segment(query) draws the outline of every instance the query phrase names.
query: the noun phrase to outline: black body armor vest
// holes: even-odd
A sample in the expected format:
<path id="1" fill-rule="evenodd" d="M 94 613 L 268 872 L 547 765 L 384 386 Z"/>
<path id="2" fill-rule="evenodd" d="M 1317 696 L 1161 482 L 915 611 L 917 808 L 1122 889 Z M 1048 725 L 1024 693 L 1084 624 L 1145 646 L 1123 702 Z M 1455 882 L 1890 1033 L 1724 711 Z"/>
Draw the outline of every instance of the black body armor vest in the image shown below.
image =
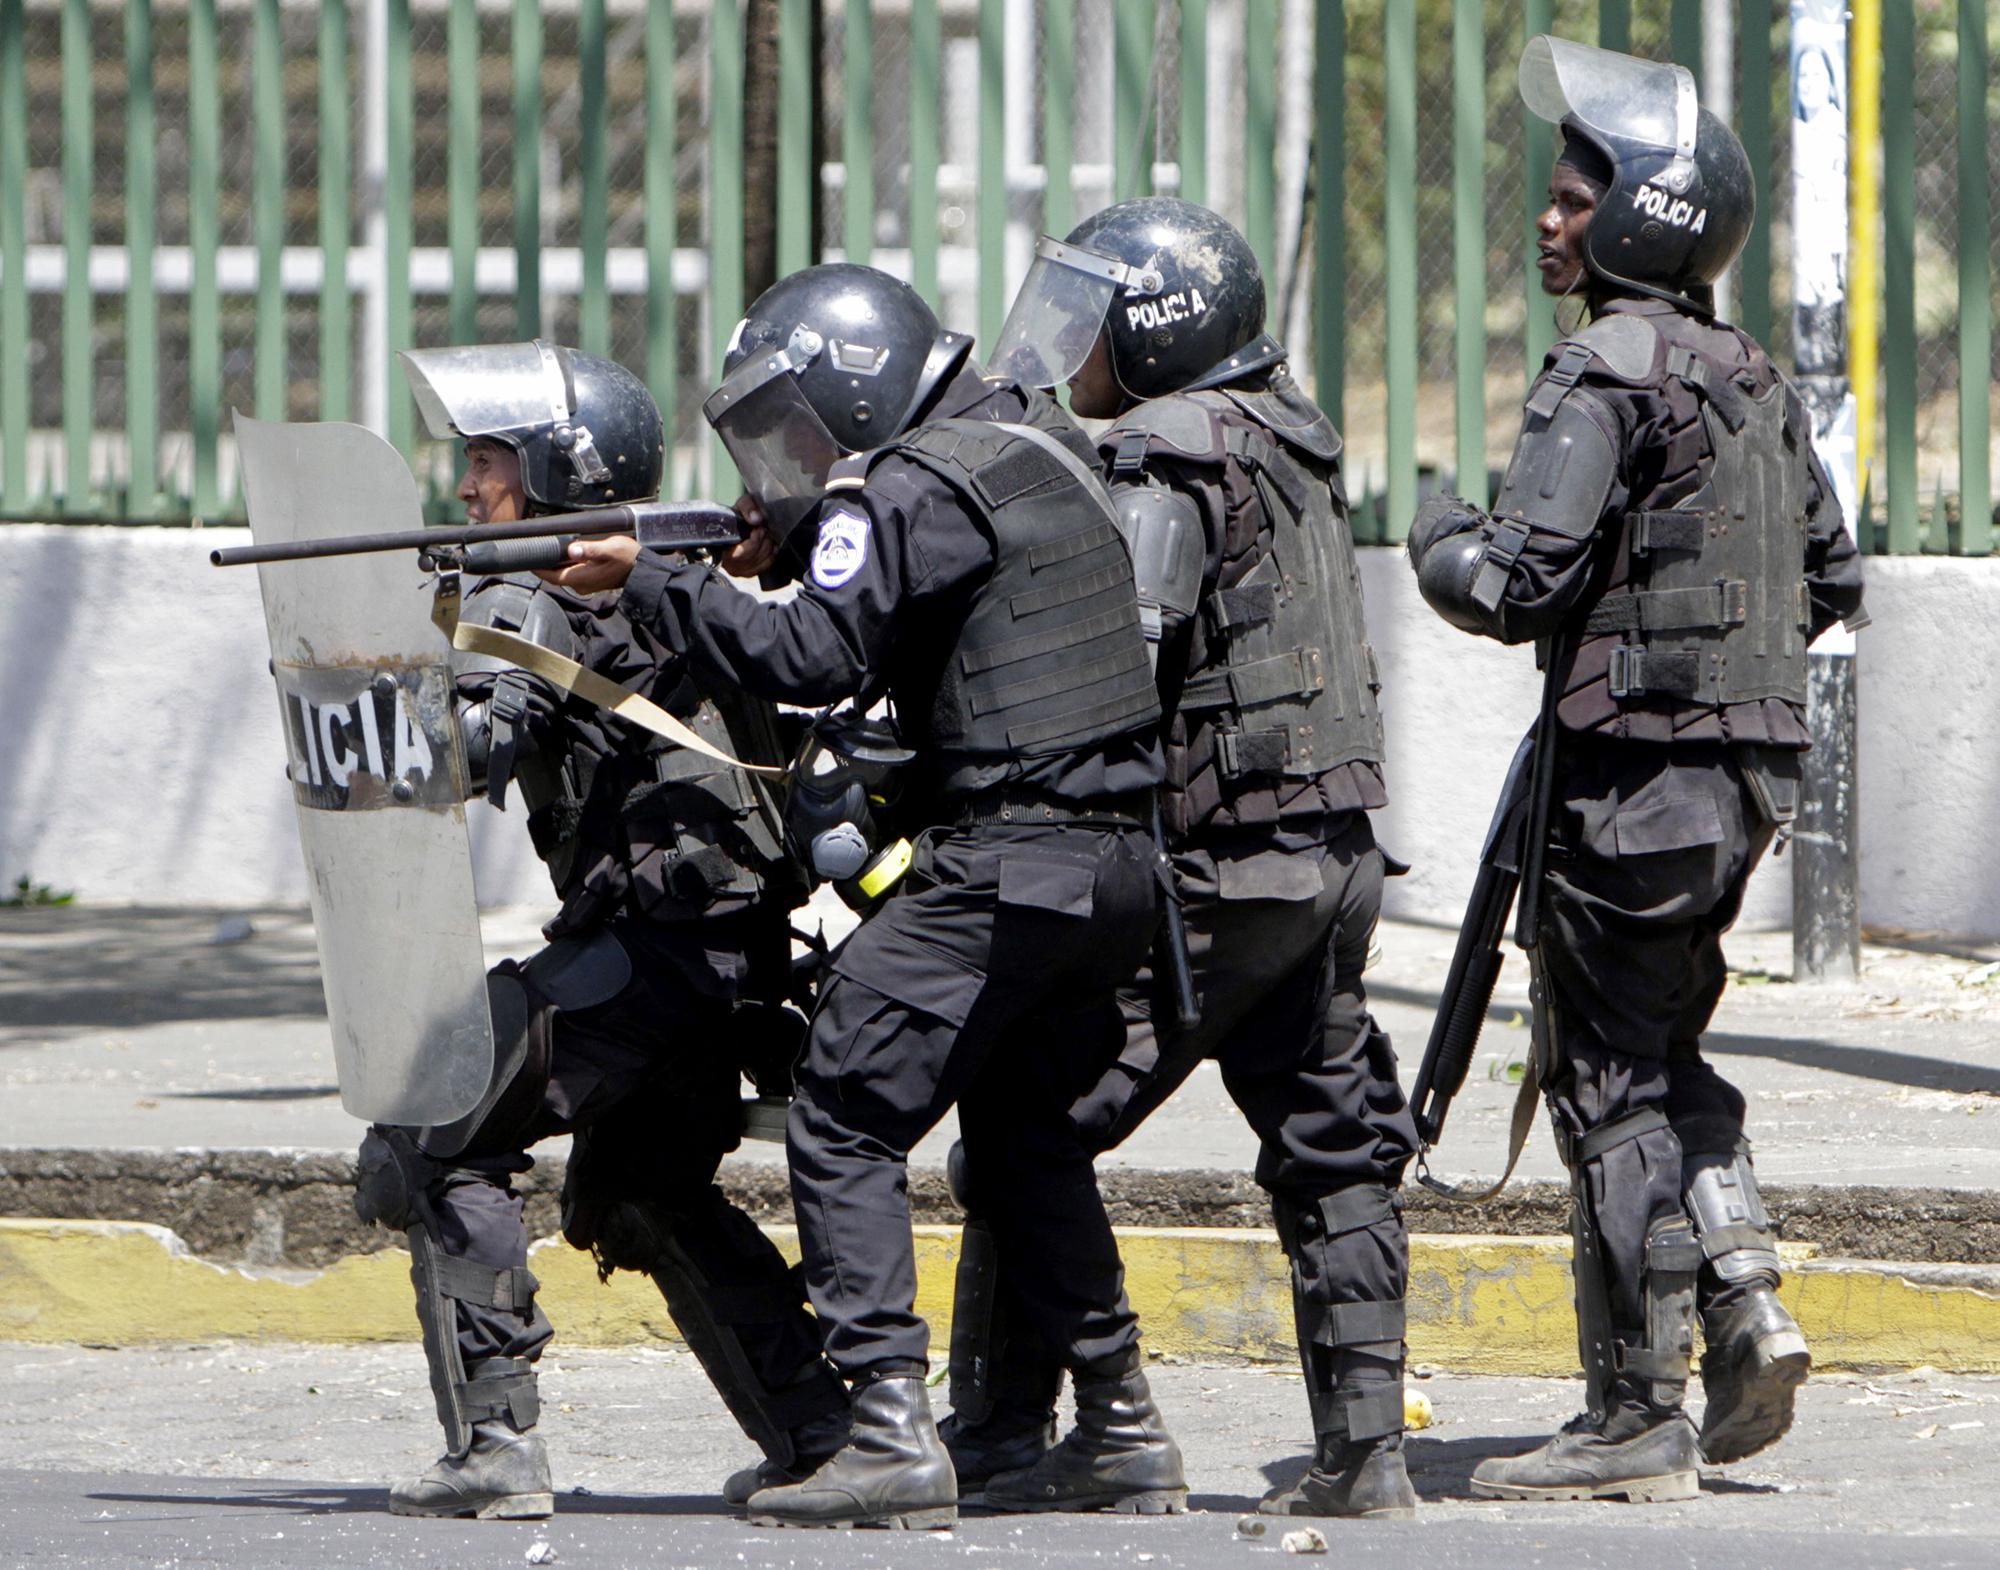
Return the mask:
<path id="1" fill-rule="evenodd" d="M 932 690 L 917 704 L 898 694 L 905 741 L 949 763 L 953 760 L 1030 758 L 1075 751 L 1153 726 L 1159 715 L 1127 548 L 1102 489 L 1083 462 L 1066 463 L 1018 428 L 980 420 L 946 419 L 918 429 L 851 463 L 866 468 L 892 453 L 931 474 L 984 521 L 996 544 L 996 565 L 970 607 Z"/>
<path id="2" fill-rule="evenodd" d="M 1179 707 L 1189 727 L 1212 726 L 1217 770 L 1226 782 L 1311 780 L 1345 764 L 1383 760 L 1376 662 L 1366 638 L 1359 572 L 1337 464 L 1342 443 L 1328 418 L 1281 373 L 1266 388 L 1207 390 L 1137 404 L 1099 439 L 1115 486 L 1123 474 L 1137 478 L 1152 455 L 1186 464 L 1241 467 L 1251 475 L 1266 518 L 1251 549 L 1225 563 L 1206 601 Z"/>
<path id="3" fill-rule="evenodd" d="M 1747 359 L 1725 359 L 1712 351 L 1716 330 L 1680 317 L 1619 316 L 1625 335 L 1641 322 L 1665 341 L 1657 375 L 1679 383 L 1700 414 L 1689 431 L 1708 458 L 1676 461 L 1673 442 L 1660 475 L 1625 513 L 1619 547 L 1625 569 L 1582 618 L 1577 668 L 1605 672 L 1607 695 L 1619 704 L 1665 700 L 1677 710 L 1717 711 L 1774 698 L 1799 707 L 1805 703 L 1810 614 L 1806 575 L 1809 422 L 1797 394 L 1754 345 Z M 1591 328 L 1562 354 L 1589 357 Z M 1551 377 L 1565 368 L 1561 355 Z"/>

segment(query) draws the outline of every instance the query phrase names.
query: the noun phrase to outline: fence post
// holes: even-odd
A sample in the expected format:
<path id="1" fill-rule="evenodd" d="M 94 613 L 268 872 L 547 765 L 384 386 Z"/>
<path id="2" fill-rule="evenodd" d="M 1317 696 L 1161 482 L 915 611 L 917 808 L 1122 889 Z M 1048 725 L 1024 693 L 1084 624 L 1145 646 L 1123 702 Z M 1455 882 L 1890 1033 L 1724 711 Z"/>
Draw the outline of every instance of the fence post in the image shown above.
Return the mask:
<path id="1" fill-rule="evenodd" d="M 27 156 L 24 0 L 0 0 L 0 344 L 26 345 L 29 331 L 26 256 L 25 195 Z M 0 355 L 0 509 L 18 516 L 29 508 L 27 465 L 29 417 L 28 354 L 17 351 Z"/>
<path id="2" fill-rule="evenodd" d="M 62 319 L 62 397 L 65 457 L 64 513 L 75 517 L 91 508 L 91 443 L 94 425 L 94 305 L 89 275 L 94 177 L 94 113 L 89 0 L 64 0 L 61 29 L 62 89 L 63 224 L 65 267 Z"/>
<path id="3" fill-rule="evenodd" d="M 1273 293 L 1272 314 L 1277 312 L 1276 221 L 1275 163 L 1277 96 L 1277 17 L 1280 0 L 1247 0 L 1243 49 L 1245 89 L 1244 183 L 1245 236 L 1265 268 Z M 1280 336 L 1285 331 L 1283 321 L 1275 321 L 1272 330 Z"/>
<path id="4" fill-rule="evenodd" d="M 1385 183 L 1384 196 L 1387 447 L 1385 542 L 1398 543 L 1404 539 L 1416 508 L 1415 418 L 1417 391 L 1418 273 L 1416 237 L 1417 170 L 1416 165 L 1416 7 L 1392 4 L 1384 12 Z"/>
<path id="5" fill-rule="evenodd" d="M 716 373 L 704 381 L 717 380 L 729 338 L 742 316 L 745 250 L 744 135 L 745 25 L 742 0 L 713 0 L 710 10 L 709 144 L 709 335 L 713 356 L 705 364 Z M 712 476 L 707 489 L 718 496 L 729 493 L 737 482 L 734 468 L 718 440 L 711 444 Z"/>
<path id="6" fill-rule="evenodd" d="M 1631 7 L 1630 0 L 1600 0 L 1598 11 L 1598 42 L 1600 47 L 1621 52 L 1630 52 L 1630 35 Z"/>
<path id="7" fill-rule="evenodd" d="M 1484 382 L 1486 367 L 1486 239 L 1484 223 L 1486 118 L 1484 0 L 1454 0 L 1452 27 L 1454 199 L 1455 406 L 1457 494 L 1481 509 L 1486 505 L 1485 416 Z"/>
<path id="8" fill-rule="evenodd" d="M 1549 204 L 1548 189 L 1554 158 L 1554 128 L 1527 110 L 1522 106 L 1525 225 L 1523 261 L 1526 306 L 1523 335 L 1527 377 L 1531 380 L 1538 375 L 1555 336 L 1554 314 L 1543 294 L 1537 260 L 1536 220 Z M 1551 31 L 1553 26 L 1553 0 L 1523 0 L 1524 40 Z"/>
<path id="9" fill-rule="evenodd" d="M 978 105 L 977 330 L 980 349 L 990 353 L 1002 325 L 1006 307 L 1005 248 L 1007 206 L 1005 132 L 1006 81 L 1005 76 L 1005 0 L 978 0 Z"/>
<path id="10" fill-rule="evenodd" d="M 523 339 L 539 337 L 542 331 L 541 220 L 542 65 L 544 46 L 544 26 L 539 0 L 516 0 L 512 21 L 514 246 L 516 257 L 516 334 Z M 400 154 L 392 147 L 392 164 L 407 156 L 407 145 Z"/>
<path id="11" fill-rule="evenodd" d="M 1337 427 L 1345 428 L 1344 389 L 1346 257 L 1345 210 L 1345 64 L 1346 34 L 1344 0 L 1318 0 L 1315 28 L 1315 211 L 1314 250 L 1315 308 L 1314 364 L 1317 401 Z"/>
<path id="12" fill-rule="evenodd" d="M 383 258 L 386 273 L 383 293 L 384 347 L 385 435 L 408 458 L 414 447 L 414 407 L 401 374 L 392 374 L 388 354 L 412 346 L 412 295 L 409 264 L 412 245 L 413 172 L 410 161 L 413 142 L 413 94 L 411 0 L 387 0 L 383 82 L 386 157 L 383 179 L 385 213 Z"/>
<path id="13" fill-rule="evenodd" d="M 586 353 L 607 356 L 611 349 L 610 305 L 607 281 L 607 254 L 609 239 L 609 198 L 606 143 L 609 95 L 606 74 L 606 0 L 582 0 L 579 9 L 579 172 L 580 188 L 579 239 L 582 275 L 578 310 L 577 345 Z"/>
<path id="14" fill-rule="evenodd" d="M 220 340 L 220 314 L 216 267 L 219 237 L 220 82 L 215 0 L 189 0 L 189 235 L 191 270 L 189 305 L 189 408 L 194 477 L 192 507 L 196 516 L 209 517 L 219 510 Z"/>
<path id="15" fill-rule="evenodd" d="M 1739 42 L 1738 128 L 1751 168 L 1762 186 L 1738 269 L 1739 299 L 1736 319 L 1750 336 L 1767 346 L 1771 338 L 1771 247 L 1770 212 L 1773 194 L 1767 174 L 1772 169 L 1771 87 L 1771 27 L 1773 12 L 1769 0 L 1748 0 L 1737 30 Z"/>
<path id="16" fill-rule="evenodd" d="M 1914 553 L 1922 547 L 1916 479 L 1915 208 L 1914 103 L 1909 93 L 1898 90 L 1885 95 L 1882 107 L 1884 306 L 1883 336 L 1886 355 L 1887 475 L 1889 544 L 1894 554 Z M 1883 0 L 1881 45 L 1883 77 L 1890 83 L 1907 84 L 1915 79 L 1915 25 L 1913 0 Z"/>
<path id="17" fill-rule="evenodd" d="M 941 28 L 938 0 L 911 0 L 909 221 L 911 252 L 911 284 L 927 301 L 937 299 L 939 226 L 937 211 L 940 112 L 939 93 L 942 65 Z"/>
<path id="18" fill-rule="evenodd" d="M 154 55 L 152 0 L 126 0 L 126 252 L 127 258 L 125 388 L 128 462 L 125 511 L 132 518 L 152 518 L 158 507 L 158 331 L 153 266 L 156 233 Z"/>
<path id="19" fill-rule="evenodd" d="M 252 120 L 255 146 L 253 172 L 253 224 L 257 262 L 256 311 L 254 346 L 254 401 L 259 420 L 283 421 L 287 416 L 286 300 L 282 276 L 285 206 L 285 110 L 284 61 L 279 0 L 254 0 L 252 58 Z"/>
<path id="20" fill-rule="evenodd" d="M 649 0 L 646 13 L 645 64 L 644 242 L 647 256 L 646 334 L 647 338 L 646 379 L 663 417 L 666 448 L 662 495 L 681 496 L 691 488 L 685 480 L 677 485 L 673 473 L 678 425 L 678 313 L 673 271 L 677 229 L 676 206 L 679 194 L 676 163 L 677 115 L 675 81 L 676 47 L 674 10 L 670 0 Z"/>
<path id="21" fill-rule="evenodd" d="M 1960 513 L 1959 550 L 1968 555 L 1986 555 L 1993 549 L 1992 488 L 1990 471 L 1992 327 L 1990 244 L 1991 240 L 1986 95 L 1988 81 L 1987 0 L 1958 0 L 1958 295 L 1959 317 Z"/>
<path id="22" fill-rule="evenodd" d="M 1178 194 L 1187 201 L 1205 205 L 1207 196 L 1207 138 L 1208 0 L 1180 0 L 1180 125 L 1176 155 L 1179 172 Z M 1067 11 L 1073 0 L 1060 0 Z"/>
<path id="23" fill-rule="evenodd" d="M 813 159 L 814 62 L 811 51 L 815 0 L 778 0 L 778 64 L 776 233 L 775 256 L 776 277 L 782 278 L 809 265 L 815 246 L 811 231 L 813 207 L 812 183 L 816 175 Z"/>
<path id="24" fill-rule="evenodd" d="M 350 243 L 351 129 L 347 0 L 327 0 L 321 7 L 319 23 L 319 99 L 318 200 L 319 234 L 323 269 L 319 302 L 320 419 L 342 421 L 349 419 L 352 345 L 348 263 Z"/>
<path id="25" fill-rule="evenodd" d="M 873 115 L 874 102 L 872 0 L 847 0 L 844 39 L 844 111 L 842 157 L 845 171 L 843 198 L 843 248 L 846 261 L 865 264 L 871 261 L 874 241 L 875 201 Z"/>
<path id="26" fill-rule="evenodd" d="M 1153 79 L 1156 0 L 1113 0 L 1114 201 L 1128 200 L 1151 191 Z M 1246 0 L 1254 7 L 1260 0 Z"/>

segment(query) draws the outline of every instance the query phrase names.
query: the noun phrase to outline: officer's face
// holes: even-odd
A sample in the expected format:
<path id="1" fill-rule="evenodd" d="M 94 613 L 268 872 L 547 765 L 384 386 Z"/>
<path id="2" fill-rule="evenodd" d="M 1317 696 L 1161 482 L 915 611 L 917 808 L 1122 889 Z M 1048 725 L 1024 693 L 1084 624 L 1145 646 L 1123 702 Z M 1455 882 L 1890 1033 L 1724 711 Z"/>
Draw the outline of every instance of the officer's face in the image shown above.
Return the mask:
<path id="1" fill-rule="evenodd" d="M 466 472 L 455 494 L 466 506 L 468 522 L 475 524 L 499 523 L 523 518 L 526 510 L 526 495 L 521 483 L 519 455 L 506 444 L 484 438 L 473 438 L 465 444 Z"/>
<path id="2" fill-rule="evenodd" d="M 1560 162 L 1554 168 L 1549 188 L 1551 205 L 1536 221 L 1539 239 L 1537 264 L 1545 293 L 1557 296 L 1566 294 L 1580 283 L 1584 274 L 1583 237 L 1597 206 L 1597 191 L 1574 167 Z"/>
<path id="3" fill-rule="evenodd" d="M 1068 383 L 1071 409 L 1079 417 L 1095 419 L 1114 419 L 1121 411 L 1122 397 L 1111 363 L 1108 329 L 1102 329 L 1084 363 Z"/>

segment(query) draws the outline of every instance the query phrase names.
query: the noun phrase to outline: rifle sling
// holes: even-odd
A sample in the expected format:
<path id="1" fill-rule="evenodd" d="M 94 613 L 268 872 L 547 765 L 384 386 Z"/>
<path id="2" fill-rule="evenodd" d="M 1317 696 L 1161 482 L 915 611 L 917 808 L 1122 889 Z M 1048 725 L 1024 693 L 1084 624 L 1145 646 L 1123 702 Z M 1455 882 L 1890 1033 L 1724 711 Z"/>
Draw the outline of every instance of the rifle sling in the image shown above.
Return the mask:
<path id="1" fill-rule="evenodd" d="M 560 689 L 608 711 L 620 719 L 682 747 L 746 772 L 775 777 L 785 774 L 784 767 L 746 763 L 711 744 L 691 728 L 652 701 L 547 648 L 495 627 L 460 622 L 458 616 L 459 596 L 449 592 L 438 594 L 432 616 L 456 650 L 492 656 L 541 677 Z"/>

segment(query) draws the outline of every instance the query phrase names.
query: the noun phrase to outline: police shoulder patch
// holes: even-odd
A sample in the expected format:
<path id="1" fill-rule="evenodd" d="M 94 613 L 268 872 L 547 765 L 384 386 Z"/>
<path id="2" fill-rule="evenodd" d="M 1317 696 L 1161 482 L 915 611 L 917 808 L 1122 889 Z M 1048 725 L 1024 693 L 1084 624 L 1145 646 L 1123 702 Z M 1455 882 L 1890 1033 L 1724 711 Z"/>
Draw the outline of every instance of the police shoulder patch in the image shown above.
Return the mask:
<path id="1" fill-rule="evenodd" d="M 831 512 L 821 520 L 810 566 L 811 580 L 823 589 L 832 590 L 840 588 L 856 576 L 866 563 L 869 537 L 869 524 L 865 514 L 842 507 Z"/>

